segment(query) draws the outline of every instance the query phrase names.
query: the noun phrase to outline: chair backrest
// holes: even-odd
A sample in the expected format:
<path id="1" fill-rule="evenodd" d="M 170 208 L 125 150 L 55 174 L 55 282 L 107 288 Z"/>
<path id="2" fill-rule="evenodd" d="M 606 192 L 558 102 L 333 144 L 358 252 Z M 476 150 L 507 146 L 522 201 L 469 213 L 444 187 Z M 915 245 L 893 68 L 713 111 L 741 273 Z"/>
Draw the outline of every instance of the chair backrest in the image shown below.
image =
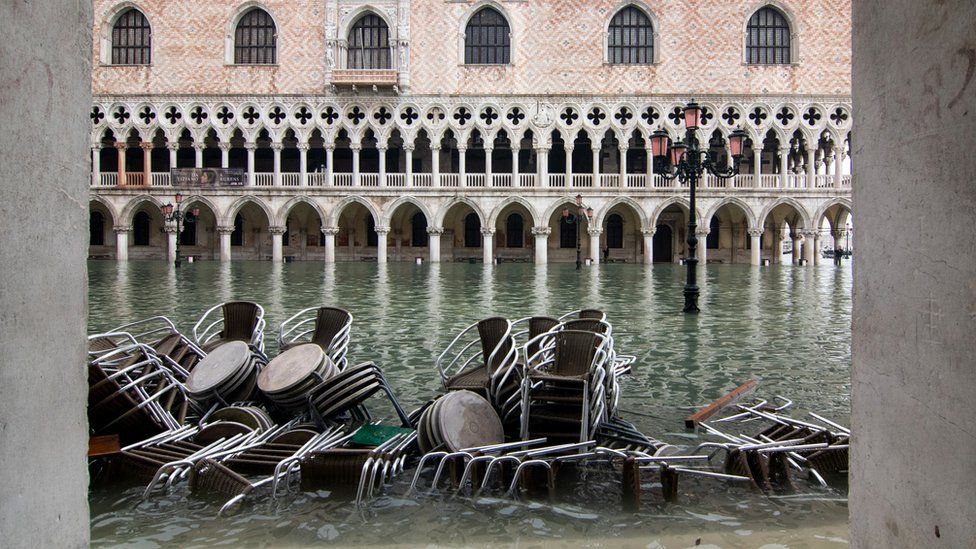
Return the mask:
<path id="1" fill-rule="evenodd" d="M 330 307 L 319 307 L 315 323 L 315 329 L 311 342 L 317 344 L 325 349 L 329 347 L 334 339 L 351 319 L 351 314 L 347 311 L 343 309 Z"/>
<path id="2" fill-rule="evenodd" d="M 510 332 L 510 322 L 506 319 L 499 316 L 482 320 L 478 324 L 478 329 L 482 350 L 483 358 L 489 372 L 493 373 L 501 364 L 506 355 L 511 351 L 513 344 Z"/>
<path id="3" fill-rule="evenodd" d="M 579 319 L 588 319 L 601 320 L 601 321 L 606 319 L 606 315 L 603 311 L 595 309 L 582 309 L 578 315 Z"/>
<path id="4" fill-rule="evenodd" d="M 552 375 L 563 376 L 582 376 L 588 373 L 594 359 L 598 344 L 598 337 L 593 331 L 569 330 L 564 330 L 554 333 L 555 344 L 553 364 L 549 371 Z"/>
<path id="5" fill-rule="evenodd" d="M 578 319 L 564 322 L 562 325 L 562 330 L 575 330 L 586 331 L 606 335 L 609 327 L 606 323 L 595 319 Z"/>
<path id="6" fill-rule="evenodd" d="M 538 316 L 529 318 L 529 335 L 528 356 L 532 357 L 538 352 L 543 341 L 533 339 L 538 336 L 548 332 L 559 324 L 559 320 L 552 317 Z"/>
<path id="7" fill-rule="evenodd" d="M 227 302 L 222 305 L 222 309 L 224 321 L 222 335 L 222 339 L 229 341 L 240 341 L 251 342 L 258 319 L 259 308 L 257 304 L 251 302 L 240 301 L 236 302 Z"/>

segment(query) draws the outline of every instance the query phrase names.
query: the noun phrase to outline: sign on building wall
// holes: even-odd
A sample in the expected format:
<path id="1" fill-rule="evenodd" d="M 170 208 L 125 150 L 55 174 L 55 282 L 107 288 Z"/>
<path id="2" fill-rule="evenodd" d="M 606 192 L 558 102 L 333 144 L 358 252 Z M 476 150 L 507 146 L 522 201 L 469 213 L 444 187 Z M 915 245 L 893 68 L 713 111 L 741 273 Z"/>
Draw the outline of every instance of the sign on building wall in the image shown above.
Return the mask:
<path id="1" fill-rule="evenodd" d="M 239 187 L 244 186 L 246 181 L 244 170 L 237 168 L 178 168 L 171 170 L 171 182 L 173 186 L 182 187 Z"/>

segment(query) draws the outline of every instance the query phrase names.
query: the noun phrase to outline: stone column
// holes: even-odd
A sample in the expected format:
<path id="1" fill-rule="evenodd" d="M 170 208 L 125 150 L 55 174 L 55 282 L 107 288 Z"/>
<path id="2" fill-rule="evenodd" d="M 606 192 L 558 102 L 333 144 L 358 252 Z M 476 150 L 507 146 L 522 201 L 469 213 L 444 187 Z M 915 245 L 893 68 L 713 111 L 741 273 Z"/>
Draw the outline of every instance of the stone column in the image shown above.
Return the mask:
<path id="1" fill-rule="evenodd" d="M 820 232 L 816 230 L 814 238 L 814 258 L 813 265 L 820 265 L 821 261 L 822 252 L 821 254 L 822 244 Z"/>
<path id="2" fill-rule="evenodd" d="M 178 151 L 180 147 L 178 140 L 173 142 L 167 142 L 167 148 L 169 151 L 169 164 L 171 169 L 178 168 Z"/>
<path id="3" fill-rule="evenodd" d="M 253 187 L 255 184 L 255 151 L 257 147 L 256 143 L 248 142 L 244 144 L 247 152 L 247 185 Z"/>
<path id="4" fill-rule="evenodd" d="M 535 238 L 535 265 L 546 265 L 547 263 L 548 239 L 551 233 L 551 229 L 548 227 L 533 227 L 532 232 Z"/>
<path id="5" fill-rule="evenodd" d="M 118 182 L 116 183 L 120 186 L 123 186 L 127 184 L 126 177 L 126 160 L 125 155 L 126 147 L 126 143 L 117 141 L 114 145 L 117 151 L 117 162 L 118 166 L 117 171 Z"/>
<path id="6" fill-rule="evenodd" d="M 653 250 L 653 239 L 657 229 L 645 229 L 642 231 L 644 247 L 643 262 L 646 265 L 652 265 L 654 261 Z"/>
<path id="7" fill-rule="evenodd" d="M 100 174 L 101 176 L 101 169 L 100 152 L 102 147 L 100 143 L 93 143 L 91 147 L 92 160 L 91 181 L 91 185 L 94 186 L 100 185 L 101 181 Z"/>
<path id="8" fill-rule="evenodd" d="M 283 148 L 283 144 L 279 142 L 273 142 L 271 146 L 273 153 L 273 187 L 282 187 L 281 166 L 281 152 Z"/>
<path id="9" fill-rule="evenodd" d="M 492 228 L 482 227 L 481 231 L 483 238 L 483 263 L 486 265 L 490 265 L 494 263 L 493 252 L 494 236 L 496 231 Z"/>
<path id="10" fill-rule="evenodd" d="M 275 263 L 283 263 L 283 236 L 286 230 L 286 227 L 277 226 L 268 227 L 272 238 L 272 261 Z"/>
<path id="11" fill-rule="evenodd" d="M 493 182 L 492 178 L 493 176 L 493 171 L 492 160 L 493 148 L 485 148 L 485 187 L 493 187 Z"/>
<path id="12" fill-rule="evenodd" d="M 653 151 L 649 143 L 645 148 L 646 168 L 646 180 L 645 184 L 646 188 L 650 189 L 654 187 L 654 162 Z"/>
<path id="13" fill-rule="evenodd" d="M 353 174 L 352 178 L 353 180 L 352 184 L 355 188 L 361 186 L 361 167 L 360 163 L 361 155 L 361 144 L 353 143 L 350 146 L 352 152 L 353 160 L 352 164 Z"/>
<path id="14" fill-rule="evenodd" d="M 205 143 L 201 142 L 194 142 L 193 146 L 195 154 L 195 168 L 203 168 L 203 152 L 205 148 Z"/>
<path id="15" fill-rule="evenodd" d="M 427 232 L 429 236 L 429 241 L 428 243 L 430 256 L 429 261 L 432 263 L 439 263 L 441 259 L 440 247 L 441 241 L 441 236 L 445 230 L 440 227 L 428 227 Z"/>
<path id="16" fill-rule="evenodd" d="M 591 147 L 592 155 L 593 166 L 592 175 L 593 179 L 592 186 L 594 188 L 598 188 L 601 186 L 600 177 L 600 169 L 601 147 Z"/>
<path id="17" fill-rule="evenodd" d="M 324 235 L 325 255 L 325 264 L 331 264 L 335 263 L 335 238 L 339 231 L 338 227 L 323 227 L 321 230 Z"/>
<path id="18" fill-rule="evenodd" d="M 549 171 L 548 173 L 549 148 L 540 147 L 536 149 L 537 159 L 537 165 L 538 179 L 536 183 L 536 187 L 549 187 Z"/>
<path id="19" fill-rule="evenodd" d="M 413 187 L 413 158 L 414 146 L 411 144 L 405 144 L 404 148 L 405 154 L 405 187 Z"/>
<path id="20" fill-rule="evenodd" d="M 806 183 L 805 188 L 816 188 L 816 149 L 808 149 L 807 152 L 806 179 Z"/>
<path id="21" fill-rule="evenodd" d="M 762 175 L 762 148 L 753 148 L 753 156 L 754 188 L 761 188 L 762 184 L 761 174 Z"/>
<path id="22" fill-rule="evenodd" d="M 232 146 L 231 142 L 222 141 L 218 143 L 218 145 L 221 152 L 221 167 L 225 169 L 229 168 L 229 153 Z"/>
<path id="23" fill-rule="evenodd" d="M 116 261 L 124 262 L 128 260 L 128 237 L 131 230 L 130 226 L 120 225 L 113 228 L 116 234 Z"/>
<path id="24" fill-rule="evenodd" d="M 802 233 L 804 245 L 803 252 L 803 256 L 807 265 L 812 266 L 814 265 L 816 252 L 815 247 L 815 242 L 817 234 L 817 231 L 811 230 L 807 230 Z"/>
<path id="25" fill-rule="evenodd" d="M 698 239 L 697 250 L 697 257 L 699 261 L 699 265 L 704 266 L 707 264 L 707 237 L 710 233 L 710 229 L 699 227 L 695 233 Z"/>
<path id="26" fill-rule="evenodd" d="M 297 145 L 300 153 L 300 186 L 304 187 L 308 186 L 308 152 L 311 146 L 306 142 L 302 142 Z"/>
<path id="27" fill-rule="evenodd" d="M 838 188 L 842 187 L 842 173 L 843 169 L 842 167 L 844 159 L 844 151 L 842 146 L 834 145 L 834 160 L 833 164 L 834 172 L 834 187 Z"/>
<path id="28" fill-rule="evenodd" d="M 390 227 L 376 227 L 375 231 L 377 235 L 377 264 L 383 264 L 387 263 L 388 234 L 390 233 Z"/>
<path id="29" fill-rule="evenodd" d="M 624 146 L 618 147 L 619 153 L 619 179 L 618 188 L 625 188 L 628 186 L 627 177 L 627 167 L 626 169 L 628 151 L 628 147 Z"/>
<path id="30" fill-rule="evenodd" d="M 594 227 L 589 227 L 587 230 L 589 234 L 589 250 L 591 262 L 594 266 L 600 263 L 601 250 L 600 243 L 600 236 L 603 232 L 602 228 Z"/>
<path id="31" fill-rule="evenodd" d="M 466 163 L 466 155 L 467 147 L 458 147 L 459 161 L 458 186 L 463 188 L 467 186 L 467 178 Z"/>
<path id="32" fill-rule="evenodd" d="M 799 264 L 802 256 L 802 235 L 798 232 L 794 232 L 789 235 L 793 244 L 792 253 L 792 260 L 793 264 Z"/>
<path id="33" fill-rule="evenodd" d="M 164 231 L 167 236 L 167 258 L 170 263 L 175 262 L 177 250 L 177 240 L 179 236 L 177 231 L 177 227 L 175 224 L 167 223 L 164 226 Z"/>
<path id="34" fill-rule="evenodd" d="M 378 169 L 378 187 L 386 187 L 387 185 L 386 163 L 388 147 L 378 147 L 379 164 Z"/>
<path id="35" fill-rule="evenodd" d="M 572 158 L 575 142 L 573 141 L 567 141 L 565 144 L 564 149 L 566 161 L 565 172 L 565 179 L 564 186 L 567 188 L 571 188 L 573 184 L 573 171 Z"/>
<path id="36" fill-rule="evenodd" d="M 440 187 L 440 148 L 439 143 L 436 147 L 432 142 L 431 148 L 432 164 L 432 181 L 431 183 L 432 187 Z"/>
<path id="37" fill-rule="evenodd" d="M 140 146 L 143 152 L 143 177 L 144 179 L 143 184 L 149 187 L 152 183 L 152 158 L 153 142 L 140 142 Z"/>
<path id="38" fill-rule="evenodd" d="M 231 236 L 234 231 L 234 227 L 220 226 L 216 228 L 219 236 L 219 254 L 221 262 L 228 262 L 232 260 L 231 241 Z"/>
<path id="39" fill-rule="evenodd" d="M 779 188 L 787 188 L 788 163 L 790 147 L 781 147 L 778 149 L 780 162 L 779 177 Z"/>
<path id="40" fill-rule="evenodd" d="M 761 254 L 762 236 L 764 232 L 763 229 L 749 229 L 748 233 L 751 240 L 751 264 L 755 266 L 761 265 Z"/>
<path id="41" fill-rule="evenodd" d="M 520 148 L 513 148 L 511 152 L 512 152 L 512 187 L 520 187 L 519 177 L 520 178 L 519 158 Z"/>
<path id="42" fill-rule="evenodd" d="M 782 263 L 783 250 L 782 245 L 783 240 L 782 235 L 782 228 L 780 227 L 774 226 L 772 233 L 773 236 L 771 264 L 778 264 Z"/>
<path id="43" fill-rule="evenodd" d="M 325 146 L 326 154 L 326 168 L 327 176 L 325 185 L 328 187 L 334 187 L 335 183 L 334 176 L 335 171 L 334 168 L 334 151 L 335 147 L 334 144 L 329 144 Z"/>

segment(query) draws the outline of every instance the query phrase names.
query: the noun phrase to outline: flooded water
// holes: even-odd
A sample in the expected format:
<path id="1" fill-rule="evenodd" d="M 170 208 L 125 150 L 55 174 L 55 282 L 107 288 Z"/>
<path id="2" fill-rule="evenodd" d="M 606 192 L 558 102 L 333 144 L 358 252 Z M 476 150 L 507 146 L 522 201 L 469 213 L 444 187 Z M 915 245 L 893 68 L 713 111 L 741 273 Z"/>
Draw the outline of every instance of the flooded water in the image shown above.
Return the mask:
<path id="1" fill-rule="evenodd" d="M 436 394 L 439 384 L 433 360 L 462 328 L 486 316 L 520 317 L 594 307 L 608 311 L 618 351 L 639 357 L 633 375 L 625 378 L 620 414 L 652 437 L 678 444 L 695 444 L 698 436 L 682 429 L 688 407 L 710 401 L 742 381 L 760 379 L 760 396 L 789 395 L 798 410 L 813 410 L 847 424 L 849 412 L 851 267 L 828 264 L 815 267 L 710 265 L 704 271 L 700 316 L 681 315 L 684 269 L 675 265 L 607 265 L 575 271 L 574 265 L 435 265 L 346 263 L 329 266 L 314 262 L 285 264 L 202 262 L 175 269 L 162 262 L 90 262 L 90 332 L 153 315 L 165 314 L 187 333 L 201 313 L 215 303 L 233 299 L 255 300 L 266 308 L 268 352 L 275 351 L 274 335 L 277 324 L 301 308 L 336 304 L 354 315 L 351 362 L 372 360 L 382 367 L 404 408 L 411 409 Z M 710 480 L 681 479 L 679 504 L 664 505 L 653 491 L 654 475 L 645 475 L 644 506 L 637 514 L 620 511 L 619 480 L 596 470 L 587 484 L 550 502 L 433 497 L 404 498 L 405 485 L 396 486 L 363 515 L 325 493 L 296 494 L 276 501 L 254 496 L 233 518 L 216 517 L 221 502 L 186 496 L 185 489 L 142 502 L 140 488 L 95 488 L 91 495 L 93 544 L 139 546 L 243 546 L 335 544 L 379 545 L 416 544 L 479 545 L 587 545 L 688 547 L 699 543 L 728 547 L 814 547 L 847 544 L 847 501 L 843 490 L 807 488 L 805 480 L 799 495 L 769 496 Z"/>

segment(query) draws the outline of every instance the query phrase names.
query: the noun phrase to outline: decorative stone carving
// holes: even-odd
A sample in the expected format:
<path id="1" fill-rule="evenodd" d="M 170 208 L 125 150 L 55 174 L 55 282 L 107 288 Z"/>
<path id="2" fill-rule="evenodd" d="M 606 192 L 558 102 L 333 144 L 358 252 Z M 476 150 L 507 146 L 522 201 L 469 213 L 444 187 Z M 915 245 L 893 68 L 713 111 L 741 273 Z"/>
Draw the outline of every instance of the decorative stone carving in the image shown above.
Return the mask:
<path id="1" fill-rule="evenodd" d="M 550 227 L 532 227 L 532 234 L 536 236 L 543 236 L 547 237 L 550 236 L 552 231 Z"/>
<path id="2" fill-rule="evenodd" d="M 337 227 L 322 227 L 321 230 L 322 233 L 327 236 L 335 236 L 339 234 L 340 229 Z"/>

